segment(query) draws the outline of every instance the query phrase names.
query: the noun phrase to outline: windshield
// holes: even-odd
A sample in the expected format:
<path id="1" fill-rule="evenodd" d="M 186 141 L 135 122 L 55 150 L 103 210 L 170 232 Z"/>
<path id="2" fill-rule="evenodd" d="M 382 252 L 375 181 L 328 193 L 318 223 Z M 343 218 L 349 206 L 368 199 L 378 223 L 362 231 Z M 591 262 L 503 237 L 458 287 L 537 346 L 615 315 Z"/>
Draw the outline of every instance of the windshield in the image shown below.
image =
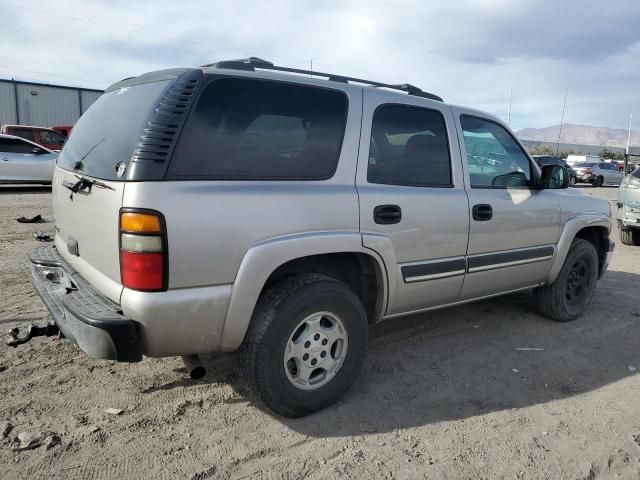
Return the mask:
<path id="1" fill-rule="evenodd" d="M 106 93 L 93 103 L 77 122 L 63 148 L 57 164 L 62 168 L 102 179 L 117 180 L 116 167 L 121 162 L 128 165 L 149 116 L 157 106 L 157 102 L 172 81 L 166 80 L 122 88 Z"/>

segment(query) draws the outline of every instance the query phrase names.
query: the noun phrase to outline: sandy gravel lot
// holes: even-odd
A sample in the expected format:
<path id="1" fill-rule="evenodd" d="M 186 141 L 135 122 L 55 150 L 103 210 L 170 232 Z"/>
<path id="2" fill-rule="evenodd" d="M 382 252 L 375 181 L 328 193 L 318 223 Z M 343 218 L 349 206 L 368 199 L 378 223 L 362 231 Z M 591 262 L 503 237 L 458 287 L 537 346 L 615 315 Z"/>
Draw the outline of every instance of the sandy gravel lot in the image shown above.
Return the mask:
<path id="1" fill-rule="evenodd" d="M 65 341 L 40 337 L 15 350 L 0 343 L 0 479 L 85 479 L 370 478 L 519 478 L 580 479 L 640 477 L 640 378 L 635 370 L 640 368 L 640 249 L 619 244 L 609 271 L 599 284 L 588 314 L 573 323 L 559 324 L 535 314 L 528 292 L 384 323 L 374 328 L 366 367 L 349 394 L 338 404 L 308 418 L 291 420 L 274 417 L 254 406 L 238 389 L 231 356 L 205 359 L 210 373 L 201 381 L 188 380 L 179 358 L 153 359 L 130 365 L 92 359 Z M 27 252 L 40 244 L 31 237 L 35 228 L 54 234 L 49 190 L 40 188 L 0 188 L 0 333 L 47 318 L 47 312 L 31 288 L 26 261 Z M 43 437 L 41 447 L 14 452 L 17 436 L 24 432 Z M 13 218 L 41 213 L 49 222 L 35 226 L 19 224 Z M 616 189 L 587 189 L 586 191 L 613 201 Z M 120 415 L 104 413 L 110 407 L 124 410 Z M 525 346 L 544 350 L 522 351 Z"/>

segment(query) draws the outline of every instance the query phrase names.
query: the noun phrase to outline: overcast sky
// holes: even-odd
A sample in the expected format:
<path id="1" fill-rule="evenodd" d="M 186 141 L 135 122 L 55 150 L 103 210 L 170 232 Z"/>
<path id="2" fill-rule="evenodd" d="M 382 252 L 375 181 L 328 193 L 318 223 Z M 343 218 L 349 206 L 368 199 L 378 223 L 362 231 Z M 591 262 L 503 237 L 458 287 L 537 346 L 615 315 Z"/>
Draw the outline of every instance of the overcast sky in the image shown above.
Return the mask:
<path id="1" fill-rule="evenodd" d="M 510 88 L 513 92 L 512 128 L 551 126 L 560 122 L 564 92 L 569 89 L 565 122 L 626 128 L 632 108 L 637 112 L 634 129 L 640 129 L 640 0 L 478 0 L 310 1 L 248 0 L 148 1 L 0 0 L 0 76 L 102 88 L 120 79 L 156 69 L 179 66 L 195 66 L 223 59 L 258 56 L 282 65 L 308 68 L 312 59 L 314 69 L 396 83 L 410 83 L 443 96 L 446 101 L 487 110 L 506 120 Z"/>

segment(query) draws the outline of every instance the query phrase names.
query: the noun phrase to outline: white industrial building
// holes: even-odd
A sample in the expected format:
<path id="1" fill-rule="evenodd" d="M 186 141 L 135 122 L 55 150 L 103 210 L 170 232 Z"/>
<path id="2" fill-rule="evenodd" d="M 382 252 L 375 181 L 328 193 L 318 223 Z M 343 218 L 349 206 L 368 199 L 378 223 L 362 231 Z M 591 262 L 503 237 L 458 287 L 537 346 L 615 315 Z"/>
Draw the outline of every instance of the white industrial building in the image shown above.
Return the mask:
<path id="1" fill-rule="evenodd" d="M 86 110 L 104 91 L 58 85 L 45 84 L 15 80 L 0 79 L 0 124 L 14 124 L 44 126 L 65 125 L 73 125 Z"/>

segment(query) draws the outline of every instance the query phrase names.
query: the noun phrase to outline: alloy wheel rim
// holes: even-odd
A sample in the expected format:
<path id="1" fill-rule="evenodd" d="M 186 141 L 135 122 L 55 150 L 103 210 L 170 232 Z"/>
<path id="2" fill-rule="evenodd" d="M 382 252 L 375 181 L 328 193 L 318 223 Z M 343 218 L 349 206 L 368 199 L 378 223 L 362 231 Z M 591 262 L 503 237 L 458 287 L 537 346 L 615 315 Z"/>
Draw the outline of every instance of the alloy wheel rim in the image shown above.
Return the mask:
<path id="1" fill-rule="evenodd" d="M 348 336 L 347 331 L 341 319 L 334 313 L 323 311 L 311 314 L 301 321 L 293 330 L 287 342 L 284 355 L 284 368 L 286 376 L 292 385 L 301 390 L 314 390 L 322 387 L 332 380 L 341 368 L 346 357 L 348 346 Z"/>

